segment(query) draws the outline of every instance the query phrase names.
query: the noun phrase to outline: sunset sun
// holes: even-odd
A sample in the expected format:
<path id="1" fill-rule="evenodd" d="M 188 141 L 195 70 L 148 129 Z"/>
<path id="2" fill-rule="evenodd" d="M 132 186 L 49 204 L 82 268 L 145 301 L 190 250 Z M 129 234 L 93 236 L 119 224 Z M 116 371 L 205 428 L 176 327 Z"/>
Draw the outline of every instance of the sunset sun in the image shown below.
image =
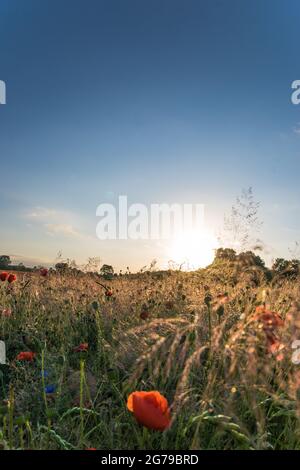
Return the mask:
<path id="1" fill-rule="evenodd" d="M 218 247 L 218 242 L 213 233 L 206 229 L 204 230 L 197 230 L 189 231 L 175 237 L 171 244 L 169 254 L 171 258 L 175 263 L 180 265 L 183 264 L 188 269 L 195 269 L 207 266 L 213 261 L 215 249 Z"/>

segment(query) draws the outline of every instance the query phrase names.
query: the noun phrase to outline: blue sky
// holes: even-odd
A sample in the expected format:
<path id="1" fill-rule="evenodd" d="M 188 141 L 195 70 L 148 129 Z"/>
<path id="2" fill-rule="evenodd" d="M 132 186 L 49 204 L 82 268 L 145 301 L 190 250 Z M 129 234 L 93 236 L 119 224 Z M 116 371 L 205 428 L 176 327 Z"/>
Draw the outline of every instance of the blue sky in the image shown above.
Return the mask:
<path id="1" fill-rule="evenodd" d="M 0 251 L 35 261 L 52 262 L 60 249 L 64 256 L 82 261 L 89 256 L 96 256 L 119 267 L 129 266 L 136 268 L 162 256 L 161 247 L 142 242 L 98 241 L 95 236 L 97 206 L 102 202 L 115 202 L 118 195 L 126 193 L 130 202 L 151 203 L 173 202 L 205 204 L 208 224 L 216 231 L 242 188 L 252 186 L 257 199 L 261 201 L 261 217 L 264 222 L 261 236 L 268 248 L 268 256 L 288 256 L 288 248 L 300 239 L 299 204 L 300 136 L 300 107 L 291 104 L 291 82 L 300 78 L 299 39 L 300 3 L 296 0 L 226 0 L 125 0 L 26 0 L 0 0 L 0 77 L 7 85 L 7 104 L 0 107 L 0 228 L 1 236 Z"/>

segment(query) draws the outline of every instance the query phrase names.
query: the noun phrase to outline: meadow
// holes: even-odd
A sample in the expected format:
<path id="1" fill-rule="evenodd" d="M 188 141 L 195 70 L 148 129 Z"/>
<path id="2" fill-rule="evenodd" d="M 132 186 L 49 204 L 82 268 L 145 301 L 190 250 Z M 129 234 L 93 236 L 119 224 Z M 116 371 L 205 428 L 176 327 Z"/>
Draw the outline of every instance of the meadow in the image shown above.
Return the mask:
<path id="1" fill-rule="evenodd" d="M 6 342 L 7 366 L 1 366 L 0 445 L 2 449 L 153 449 L 157 450 L 218 449 L 300 449 L 299 419 L 300 389 L 300 354 L 294 342 L 300 338 L 300 301 L 299 274 L 287 272 L 274 272 L 258 264 L 251 253 L 242 257 L 221 256 L 208 268 L 193 272 L 170 271 L 160 272 L 151 271 L 114 277 L 108 281 L 95 274 L 85 274 L 71 271 L 57 272 L 16 273 L 16 279 L 11 282 L 0 281 L 0 339 Z M 157 391 L 168 401 L 168 425 L 156 430 L 127 406 L 128 397 L 135 391 Z"/>

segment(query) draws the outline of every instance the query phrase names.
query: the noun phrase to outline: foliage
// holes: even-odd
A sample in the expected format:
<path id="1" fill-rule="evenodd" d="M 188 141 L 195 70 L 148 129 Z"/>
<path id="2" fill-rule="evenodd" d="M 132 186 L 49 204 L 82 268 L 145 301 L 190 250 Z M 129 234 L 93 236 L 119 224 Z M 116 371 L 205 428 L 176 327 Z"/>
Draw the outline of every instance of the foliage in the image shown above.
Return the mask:
<path id="1" fill-rule="evenodd" d="M 114 270 L 112 266 L 105 264 L 101 267 L 100 271 L 100 275 L 104 277 L 107 280 L 111 280 L 113 278 L 114 274 Z"/>
<path id="2" fill-rule="evenodd" d="M 300 271 L 300 262 L 298 259 L 286 260 L 282 258 L 277 258 L 273 264 L 272 269 L 275 274 L 282 276 L 289 277 L 294 278 L 292 277 L 297 277 Z"/>
<path id="3" fill-rule="evenodd" d="M 0 266 L 1 268 L 5 268 L 10 267 L 8 266 L 12 263 L 11 262 L 10 256 L 6 255 L 1 255 L 0 258 Z"/>

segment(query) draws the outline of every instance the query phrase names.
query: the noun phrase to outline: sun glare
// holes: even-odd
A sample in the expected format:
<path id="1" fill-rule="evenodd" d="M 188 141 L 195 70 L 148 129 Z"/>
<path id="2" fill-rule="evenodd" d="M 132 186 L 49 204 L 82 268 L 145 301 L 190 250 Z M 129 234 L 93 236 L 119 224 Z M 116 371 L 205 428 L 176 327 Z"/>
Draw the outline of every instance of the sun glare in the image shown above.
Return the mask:
<path id="1" fill-rule="evenodd" d="M 172 261 L 179 265 L 184 265 L 184 268 L 190 270 L 205 267 L 213 261 L 215 250 L 218 246 L 217 240 L 213 233 L 206 229 L 199 231 L 194 231 L 186 232 L 174 238 L 169 253 Z"/>

